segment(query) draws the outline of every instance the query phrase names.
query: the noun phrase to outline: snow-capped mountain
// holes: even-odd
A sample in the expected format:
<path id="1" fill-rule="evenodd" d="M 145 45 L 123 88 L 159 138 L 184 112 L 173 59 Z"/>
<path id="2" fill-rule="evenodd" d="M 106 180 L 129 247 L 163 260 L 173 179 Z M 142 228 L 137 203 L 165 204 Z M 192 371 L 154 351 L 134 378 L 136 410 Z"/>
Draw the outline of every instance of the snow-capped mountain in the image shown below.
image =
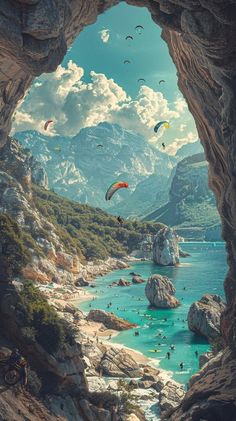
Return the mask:
<path id="1" fill-rule="evenodd" d="M 34 157 L 40 162 L 47 172 L 49 181 L 49 187 L 65 197 L 105 209 L 117 213 L 116 206 L 120 214 L 127 216 L 131 214 L 136 215 L 144 212 L 150 205 L 151 197 L 155 201 L 158 194 L 158 186 L 155 181 L 160 181 L 161 191 L 168 191 L 168 179 L 173 168 L 176 164 L 176 159 L 158 150 L 148 143 L 143 136 L 124 129 L 117 125 L 104 122 L 99 125 L 82 129 L 75 137 L 50 136 L 34 131 L 17 132 L 14 137 L 19 140 L 24 147 L 30 149 Z M 118 180 L 127 181 L 130 189 L 121 190 L 115 194 L 110 203 L 104 200 L 106 190 L 111 183 Z"/>

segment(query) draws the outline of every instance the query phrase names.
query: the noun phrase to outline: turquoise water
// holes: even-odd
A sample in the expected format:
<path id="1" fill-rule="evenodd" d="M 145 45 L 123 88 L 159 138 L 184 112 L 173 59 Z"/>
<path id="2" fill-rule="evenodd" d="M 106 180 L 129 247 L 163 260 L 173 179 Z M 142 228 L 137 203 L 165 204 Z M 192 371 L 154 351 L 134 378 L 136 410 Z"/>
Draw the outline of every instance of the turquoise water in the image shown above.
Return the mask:
<path id="1" fill-rule="evenodd" d="M 186 320 L 189 307 L 192 302 L 200 298 L 204 293 L 215 293 L 224 297 L 223 282 L 227 269 L 225 248 L 223 243 L 183 243 L 182 249 L 189 252 L 192 256 L 182 260 L 179 267 L 159 267 L 150 262 L 139 262 L 134 264 L 128 269 L 115 271 L 105 276 L 96 279 L 96 300 L 80 304 L 80 308 L 88 312 L 90 308 L 107 309 L 107 304 L 112 301 L 112 305 L 109 310 L 121 317 L 138 324 L 138 329 L 125 331 L 115 337 L 111 341 L 133 348 L 156 360 L 160 367 L 173 373 L 173 378 L 182 383 L 186 383 L 191 375 L 198 370 L 198 360 L 195 354 L 196 349 L 200 354 L 209 350 L 209 345 L 204 339 L 194 334 L 188 330 Z M 145 284 L 133 285 L 129 287 L 108 287 L 112 282 L 122 278 L 132 281 L 131 271 L 138 273 L 145 279 L 155 273 L 168 276 L 176 287 L 176 296 L 181 302 L 181 306 L 176 309 L 168 310 L 154 310 L 148 309 L 148 303 L 144 292 Z M 171 355 L 169 361 L 165 356 L 171 344 L 175 344 L 176 350 L 170 351 Z M 134 336 L 134 330 L 139 330 L 140 336 Z M 180 362 L 185 363 L 182 371 L 179 366 Z M 157 349 L 161 352 L 155 353 L 149 351 Z M 88 288 L 90 293 L 95 291 Z"/>

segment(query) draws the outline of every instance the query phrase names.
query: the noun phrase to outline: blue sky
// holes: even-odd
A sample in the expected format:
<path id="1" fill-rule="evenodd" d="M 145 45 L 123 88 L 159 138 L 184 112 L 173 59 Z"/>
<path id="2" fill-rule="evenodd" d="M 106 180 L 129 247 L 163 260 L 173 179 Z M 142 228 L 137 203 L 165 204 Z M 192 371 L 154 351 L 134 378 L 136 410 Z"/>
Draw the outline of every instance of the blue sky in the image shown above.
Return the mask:
<path id="1" fill-rule="evenodd" d="M 85 80 L 89 82 L 89 72 L 92 70 L 106 74 L 109 78 L 113 78 L 117 83 L 125 89 L 128 94 L 134 97 L 137 95 L 139 86 L 137 82 L 138 78 L 145 78 L 148 85 L 155 90 L 160 89 L 170 101 L 179 93 L 177 86 L 176 69 L 168 53 L 168 49 L 166 44 L 161 38 L 161 29 L 152 21 L 151 16 L 147 9 L 131 6 L 124 3 L 110 9 L 104 14 L 99 16 L 97 22 L 90 26 L 86 27 L 76 40 L 62 63 L 66 64 L 71 59 L 85 69 Z M 110 30 L 110 37 L 108 43 L 102 43 L 99 33 L 104 28 Z M 140 36 L 135 31 L 136 25 L 141 25 L 145 28 Z M 134 41 L 126 41 L 125 38 L 128 34 L 134 37 Z M 159 86 L 158 83 L 160 79 L 165 79 L 167 84 Z M 131 65 L 124 65 L 125 58 L 131 61 Z"/>
<path id="2" fill-rule="evenodd" d="M 182 96 L 177 87 L 176 69 L 169 55 L 167 45 L 161 38 L 161 30 L 152 20 L 147 9 L 130 6 L 122 2 L 99 17 L 95 24 L 86 27 L 73 43 L 66 55 L 62 64 L 55 73 L 43 75 L 35 81 L 24 101 L 16 112 L 14 131 L 33 129 L 43 131 L 44 120 L 51 119 L 55 122 L 49 127 L 48 134 L 53 134 L 73 136 L 78 133 L 81 128 L 95 125 L 102 121 L 120 124 L 124 128 L 141 134 L 152 144 L 161 149 L 161 143 L 165 141 L 167 153 L 174 154 L 177 149 L 187 142 L 192 142 L 197 139 L 197 133 L 193 119 Z M 159 120 L 168 120 L 171 125 L 170 129 L 161 128 L 155 136 L 153 128 Z M 144 29 L 140 35 L 135 30 L 136 25 L 142 25 Z M 101 31 L 106 31 L 105 35 L 110 34 L 103 43 Z M 145 78 L 145 83 L 137 83 L 138 78 Z M 125 39 L 127 35 L 132 35 L 133 41 Z M 123 64 L 126 59 L 130 60 L 130 64 Z M 167 81 L 159 85 L 159 79 Z"/>

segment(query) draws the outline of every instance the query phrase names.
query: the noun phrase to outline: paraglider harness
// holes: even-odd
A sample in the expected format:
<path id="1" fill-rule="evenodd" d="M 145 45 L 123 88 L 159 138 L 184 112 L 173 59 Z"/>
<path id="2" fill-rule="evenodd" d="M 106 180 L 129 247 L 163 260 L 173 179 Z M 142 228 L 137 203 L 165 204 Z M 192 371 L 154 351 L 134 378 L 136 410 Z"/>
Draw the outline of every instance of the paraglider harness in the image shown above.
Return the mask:
<path id="1" fill-rule="evenodd" d="M 24 385 L 28 384 L 27 383 L 27 362 L 25 358 L 20 355 L 11 355 L 10 357 L 6 359 L 0 360 L 0 367 L 3 367 L 3 375 L 4 381 L 7 385 L 12 386 L 16 384 L 20 381 Z"/>

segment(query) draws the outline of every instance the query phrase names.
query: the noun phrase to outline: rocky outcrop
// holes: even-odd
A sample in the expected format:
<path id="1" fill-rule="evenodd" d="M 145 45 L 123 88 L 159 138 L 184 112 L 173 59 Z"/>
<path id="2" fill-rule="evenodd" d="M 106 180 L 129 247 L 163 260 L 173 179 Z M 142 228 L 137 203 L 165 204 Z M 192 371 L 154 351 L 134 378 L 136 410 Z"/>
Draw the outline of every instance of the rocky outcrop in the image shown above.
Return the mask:
<path id="1" fill-rule="evenodd" d="M 80 287 L 89 286 L 89 282 L 83 277 L 79 277 L 81 278 L 76 279 L 75 284 L 76 287 Z"/>
<path id="2" fill-rule="evenodd" d="M 172 380 L 168 381 L 167 381 L 163 388 L 161 390 L 159 396 L 159 402 L 161 414 L 161 417 L 164 421 L 168 415 L 170 413 L 177 407 L 178 407 L 185 394 L 183 387 L 179 384 L 175 382 Z"/>
<path id="3" fill-rule="evenodd" d="M 131 377 L 129 378 L 141 377 L 143 373 L 142 369 L 138 365 L 131 356 L 121 349 L 120 350 L 113 348 L 109 348 L 106 352 L 100 364 L 99 368 L 103 374 L 103 375 L 111 377 Z"/>
<path id="4" fill-rule="evenodd" d="M 131 285 L 131 282 L 130 282 L 125 279 L 121 278 L 118 281 L 114 281 L 112 284 L 112 286 L 117 286 L 126 287 Z"/>
<path id="5" fill-rule="evenodd" d="M 234 357 L 228 348 L 219 353 L 206 364 L 202 368 L 196 375 L 191 378 L 189 390 L 187 392 L 179 408 L 170 415 L 167 419 L 171 421 L 181 420 L 186 421 L 191 421 L 198 418 L 205 420 L 216 419 L 220 421 L 231 421 L 235 419 L 236 415 L 235 390 L 236 363 Z M 211 418 L 213 413 L 214 418 Z"/>
<path id="6" fill-rule="evenodd" d="M 132 279 L 132 283 L 135 284 L 145 283 L 145 280 L 143 279 L 139 276 L 133 276 Z"/>
<path id="7" fill-rule="evenodd" d="M 89 315 L 88 313 L 87 319 L 90 321 L 94 321 L 100 323 L 102 323 L 105 327 L 109 329 L 113 329 L 119 331 L 130 329 L 136 326 L 136 325 L 132 323 L 118 317 L 113 313 L 104 311 L 105 310 L 100 310 L 96 309 L 98 310 L 90 310 Z"/>
<path id="8" fill-rule="evenodd" d="M 170 228 L 164 227 L 158 232 L 154 238 L 153 247 L 153 260 L 156 264 L 164 266 L 173 266 L 179 263 L 179 250 L 177 234 Z"/>
<path id="9" fill-rule="evenodd" d="M 190 308 L 188 314 L 188 326 L 190 330 L 194 332 L 207 338 L 211 342 L 216 342 L 220 341 L 221 334 L 220 329 L 220 321 L 222 314 L 225 309 L 225 304 L 219 296 L 215 295 L 205 294 L 200 300 L 193 303 Z"/>
<path id="10" fill-rule="evenodd" d="M 157 308 L 174 308 L 180 305 L 180 302 L 176 299 L 174 295 L 176 290 L 169 278 L 165 276 L 157 275 L 152 275 L 148 280 L 145 289 L 145 294 L 151 305 Z"/>

